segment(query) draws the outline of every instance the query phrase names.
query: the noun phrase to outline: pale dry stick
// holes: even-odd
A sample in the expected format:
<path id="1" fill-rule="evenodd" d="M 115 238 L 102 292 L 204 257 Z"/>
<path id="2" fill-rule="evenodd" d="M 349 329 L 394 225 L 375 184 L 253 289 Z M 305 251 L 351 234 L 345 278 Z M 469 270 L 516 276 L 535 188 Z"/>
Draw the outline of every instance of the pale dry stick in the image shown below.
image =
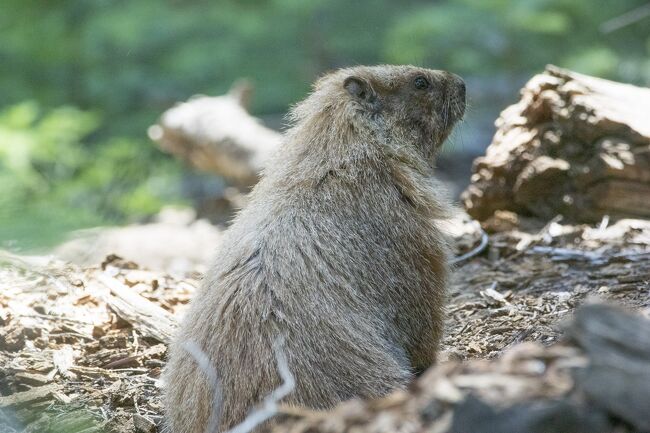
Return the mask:
<path id="1" fill-rule="evenodd" d="M 508 256 L 507 259 L 511 261 L 525 254 L 531 246 L 533 247 L 540 242 L 544 241 L 547 243 L 551 243 L 553 239 L 549 232 L 552 226 L 559 223 L 563 219 L 563 215 L 557 215 L 549 221 L 538 233 L 527 238 L 522 238 L 515 247 L 516 252 Z"/>
<path id="2" fill-rule="evenodd" d="M 608 226 L 610 221 L 610 217 L 607 214 L 603 216 L 601 221 L 598 227 L 598 234 L 601 235 L 604 233 Z"/>
<path id="3" fill-rule="evenodd" d="M 193 357 L 201 371 L 206 375 L 208 382 L 212 387 L 213 397 L 212 409 L 209 421 L 205 431 L 205 433 L 215 433 L 219 424 L 219 416 L 221 404 L 221 391 L 217 373 L 215 368 L 211 363 L 206 353 L 193 341 L 182 342 L 181 347 Z"/>
<path id="4" fill-rule="evenodd" d="M 599 226 L 599 230 L 605 230 L 609 224 L 610 220 L 610 218 L 608 214 L 604 215 Z"/>
<path id="5" fill-rule="evenodd" d="M 228 431 L 228 433 L 248 433 L 258 426 L 278 413 L 278 402 L 292 392 L 295 386 L 295 380 L 289 368 L 286 357 L 281 347 L 284 342 L 281 338 L 274 342 L 274 350 L 278 371 L 283 382 L 281 386 L 277 388 L 265 398 L 262 407 L 250 413 L 244 421 Z"/>
<path id="6" fill-rule="evenodd" d="M 68 322 L 76 324 L 89 325 L 93 325 L 93 322 L 79 319 L 62 317 L 63 316 L 58 316 L 50 314 L 30 313 L 21 313 L 17 314 L 18 317 L 39 318 L 54 321 Z"/>
<path id="7" fill-rule="evenodd" d="M 479 245 L 475 248 L 468 252 L 457 257 L 455 257 L 450 260 L 450 264 L 455 265 L 462 262 L 470 259 L 476 256 L 486 249 L 489 241 L 489 238 L 486 232 L 479 226 L 479 229 L 481 233 L 481 240 Z"/>
<path id="8" fill-rule="evenodd" d="M 277 388 L 264 399 L 263 404 L 260 408 L 250 413 L 241 423 L 231 429 L 226 433 L 248 433 L 258 426 L 278 413 L 278 402 L 292 392 L 295 386 L 295 380 L 289 368 L 285 354 L 282 350 L 283 340 L 279 339 L 274 342 L 274 350 L 278 371 L 283 382 L 281 386 Z M 221 392 L 217 373 L 205 352 L 194 342 L 190 341 L 182 344 L 183 349 L 189 353 L 195 360 L 203 373 L 207 376 L 208 380 L 212 387 L 214 396 L 212 406 L 212 412 L 205 433 L 211 433 L 215 432 L 219 424 L 219 415 L 221 403 Z"/>

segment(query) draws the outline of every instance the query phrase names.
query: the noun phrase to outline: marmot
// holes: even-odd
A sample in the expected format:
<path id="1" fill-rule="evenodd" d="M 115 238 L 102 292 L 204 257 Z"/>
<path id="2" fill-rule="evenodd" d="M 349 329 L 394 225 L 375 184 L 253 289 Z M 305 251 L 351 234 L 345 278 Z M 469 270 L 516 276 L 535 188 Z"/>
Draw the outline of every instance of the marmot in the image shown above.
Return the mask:
<path id="1" fill-rule="evenodd" d="M 293 108 L 290 117 L 293 125 L 250 196 L 249 202 L 226 232 L 215 261 L 194 298 L 174 342 L 164 376 L 166 416 L 171 433 L 205 433 L 211 420 L 220 432 L 235 426 L 281 383 L 273 345 L 281 341 L 288 368 L 295 379 L 295 389 L 281 402 L 315 409 L 328 408 L 346 399 L 380 397 L 408 383 L 416 372 L 433 364 L 443 329 L 443 311 L 448 270 L 446 241 L 435 221 L 446 216 L 447 206 L 431 176 L 435 154 L 465 109 L 465 86 L 460 78 L 450 73 L 411 66 L 383 66 L 344 68 L 318 79 L 310 96 Z M 191 342 L 202 354 L 202 360 L 188 351 L 185 342 Z M 202 364 L 210 363 L 217 375 L 212 379 Z M 213 383 L 218 383 L 220 395 L 215 401 Z"/>

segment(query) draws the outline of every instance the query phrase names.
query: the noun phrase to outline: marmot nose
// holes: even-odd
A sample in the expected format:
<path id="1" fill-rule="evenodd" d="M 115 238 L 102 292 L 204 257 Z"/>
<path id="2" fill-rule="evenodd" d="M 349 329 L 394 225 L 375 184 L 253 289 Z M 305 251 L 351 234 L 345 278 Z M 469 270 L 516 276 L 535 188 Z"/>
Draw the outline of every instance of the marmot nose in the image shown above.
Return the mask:
<path id="1" fill-rule="evenodd" d="M 463 116 L 465 111 L 466 101 L 466 86 L 463 80 L 458 76 L 452 73 L 448 73 L 448 82 L 447 86 L 448 97 L 454 101 L 454 106 L 453 111 L 456 117 L 459 118 Z"/>
<path id="2" fill-rule="evenodd" d="M 443 70 L 443 74 L 445 78 L 447 88 L 449 93 L 454 94 L 461 100 L 465 101 L 466 91 L 466 86 L 462 78 L 457 75 Z"/>
<path id="3" fill-rule="evenodd" d="M 450 74 L 450 77 L 453 83 L 452 86 L 456 87 L 458 96 L 461 98 L 459 99 L 465 100 L 466 92 L 466 86 L 463 80 L 458 76 L 454 74 Z"/>
<path id="4" fill-rule="evenodd" d="M 463 100 L 464 98 L 465 100 L 466 92 L 466 86 L 464 82 L 465 81 L 460 80 L 459 85 L 459 94 Z"/>

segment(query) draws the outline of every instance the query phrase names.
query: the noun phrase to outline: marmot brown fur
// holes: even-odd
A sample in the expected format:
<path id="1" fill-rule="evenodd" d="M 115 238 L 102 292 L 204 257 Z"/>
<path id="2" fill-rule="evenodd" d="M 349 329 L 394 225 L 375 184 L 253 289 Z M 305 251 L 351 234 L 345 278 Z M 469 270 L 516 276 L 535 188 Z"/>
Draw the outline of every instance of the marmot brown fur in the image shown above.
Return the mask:
<path id="1" fill-rule="evenodd" d="M 448 269 L 446 241 L 434 220 L 445 217 L 447 207 L 431 177 L 434 156 L 465 109 L 465 86 L 454 74 L 409 66 L 364 66 L 338 70 L 318 80 L 311 95 L 292 110 L 293 125 L 250 198 L 225 235 L 216 260 L 194 298 L 171 350 L 165 374 L 166 414 L 171 433 L 204 433 L 211 420 L 218 420 L 216 431 L 225 431 L 243 420 L 252 409 L 281 384 L 273 345 L 280 341 L 296 388 L 281 402 L 316 409 L 330 407 L 345 399 L 379 397 L 408 383 L 417 370 L 424 369 L 434 362 L 443 327 L 443 307 Z M 203 359 L 187 350 L 186 341 L 201 349 Z M 201 362 L 210 364 L 217 374 L 212 379 Z M 220 395 L 215 401 L 213 383 L 218 383 Z"/>

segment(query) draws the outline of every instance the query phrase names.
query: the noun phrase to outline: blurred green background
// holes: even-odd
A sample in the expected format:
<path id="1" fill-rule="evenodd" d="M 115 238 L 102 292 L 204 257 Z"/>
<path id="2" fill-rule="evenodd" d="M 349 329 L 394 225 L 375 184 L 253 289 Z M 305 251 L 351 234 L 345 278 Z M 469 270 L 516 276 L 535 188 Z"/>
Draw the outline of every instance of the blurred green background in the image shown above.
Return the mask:
<path id="1" fill-rule="evenodd" d="M 0 19 L 0 247 L 26 251 L 54 245 L 69 230 L 103 224 L 119 224 L 146 219 L 166 203 L 192 203 L 195 182 L 210 182 L 161 152 L 146 138 L 146 130 L 167 107 L 194 94 L 221 95 L 237 78 L 250 78 L 257 87 L 252 112 L 276 127 L 289 105 L 304 97 L 314 79 L 328 69 L 355 64 L 409 63 L 456 72 L 467 79 L 471 108 L 466 121 L 446 156 L 449 161 L 479 154 L 490 141 L 493 120 L 504 107 L 515 100 L 518 88 L 548 63 L 607 78 L 647 86 L 650 82 L 650 6 L 647 1 L 537 0 L 511 1 L 501 0 L 411 1 L 365 0 L 248 0 L 214 1 L 192 0 L 2 0 Z"/>

